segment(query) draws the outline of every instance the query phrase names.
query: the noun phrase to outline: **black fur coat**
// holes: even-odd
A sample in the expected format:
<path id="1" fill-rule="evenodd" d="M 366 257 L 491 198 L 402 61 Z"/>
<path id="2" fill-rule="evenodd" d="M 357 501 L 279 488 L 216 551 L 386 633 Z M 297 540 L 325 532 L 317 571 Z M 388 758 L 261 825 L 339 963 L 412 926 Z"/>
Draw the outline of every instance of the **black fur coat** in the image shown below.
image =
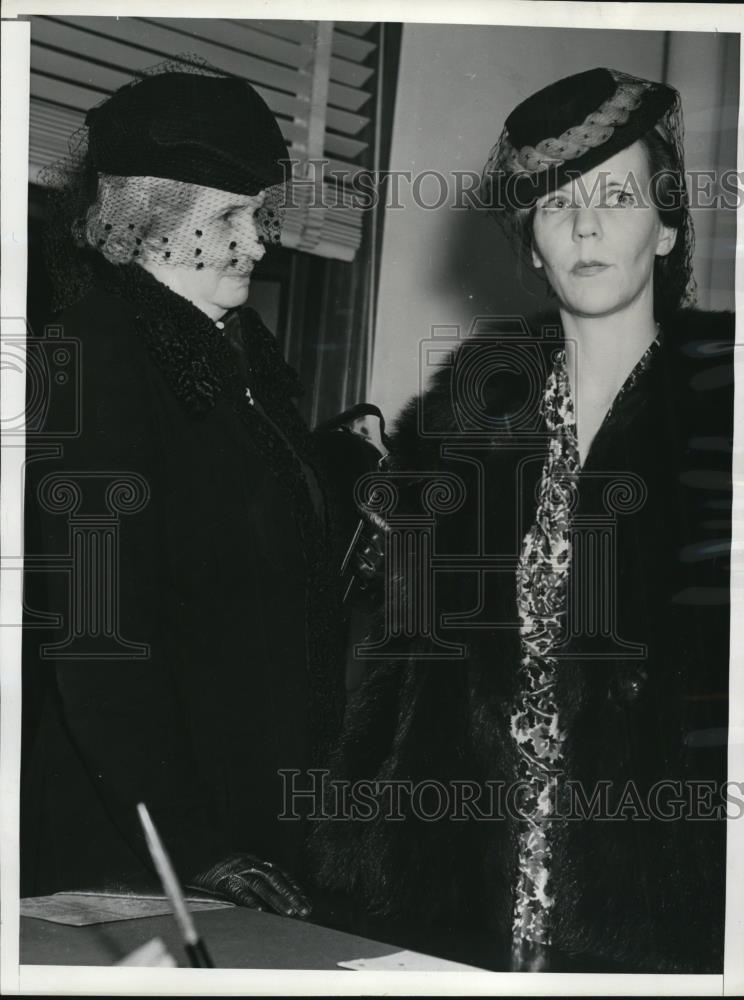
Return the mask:
<path id="1" fill-rule="evenodd" d="M 575 517 L 600 546 L 597 577 L 584 579 L 578 591 L 591 597 L 559 660 L 557 698 L 566 736 L 565 777 L 579 784 L 587 800 L 599 788 L 604 806 L 596 817 L 569 820 L 557 827 L 552 872 L 555 953 L 607 970 L 720 972 L 722 967 L 726 825 L 719 819 L 690 819 L 720 807 L 726 755 L 733 375 L 733 316 L 686 310 L 664 324 L 661 348 L 634 388 L 623 395 L 598 432 L 581 469 Z M 535 513 L 535 496 L 547 440 L 538 405 L 557 340 L 536 336 L 522 349 L 526 363 L 509 371 L 497 360 L 506 340 L 486 337 L 465 342 L 434 377 L 429 390 L 406 407 L 393 434 L 395 469 L 411 474 L 401 503 L 419 511 L 422 486 L 446 472 L 460 478 L 465 500 L 436 515 L 434 551 L 444 569 L 436 574 L 434 622 L 441 640 L 464 643 L 466 656 L 417 660 L 421 640 L 409 640 L 409 657 L 370 660 L 364 682 L 347 708 L 344 732 L 329 778 L 339 781 L 407 781 L 409 790 L 435 779 L 448 789 L 450 809 L 442 816 L 433 797 L 414 808 L 404 794 L 397 819 L 382 785 L 364 788 L 366 806 L 351 820 L 315 823 L 314 852 L 320 884 L 352 894 L 372 912 L 466 938 L 485 929 L 497 954 L 508 955 L 517 857 L 517 822 L 487 802 L 458 814 L 452 790 L 458 781 L 482 788 L 485 782 L 514 782 L 516 760 L 508 720 L 520 647 L 513 561 Z M 480 570 L 467 569 L 467 557 L 486 554 Z M 571 581 L 578 578 L 579 553 L 574 549 Z M 674 809 L 671 796 L 679 791 L 684 804 Z"/>

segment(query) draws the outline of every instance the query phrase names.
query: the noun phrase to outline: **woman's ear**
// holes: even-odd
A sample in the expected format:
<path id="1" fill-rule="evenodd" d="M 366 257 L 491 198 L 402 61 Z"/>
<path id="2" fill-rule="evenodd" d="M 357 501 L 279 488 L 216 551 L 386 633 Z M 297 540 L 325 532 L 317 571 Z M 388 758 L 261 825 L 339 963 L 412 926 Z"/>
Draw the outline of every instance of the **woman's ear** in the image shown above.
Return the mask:
<path id="1" fill-rule="evenodd" d="M 532 263 L 534 268 L 538 269 L 542 268 L 542 262 L 533 243 L 531 249 Z"/>
<path id="2" fill-rule="evenodd" d="M 678 233 L 676 228 L 662 224 L 657 244 L 656 253 L 657 256 L 666 256 L 671 252 L 675 245 Z"/>

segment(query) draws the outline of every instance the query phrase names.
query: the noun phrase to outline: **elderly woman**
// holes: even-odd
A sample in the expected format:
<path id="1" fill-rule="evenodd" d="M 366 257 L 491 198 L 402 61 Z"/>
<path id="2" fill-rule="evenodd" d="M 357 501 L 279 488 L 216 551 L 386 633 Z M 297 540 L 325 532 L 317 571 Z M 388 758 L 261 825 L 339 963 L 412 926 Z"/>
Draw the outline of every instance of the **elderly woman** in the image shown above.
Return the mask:
<path id="1" fill-rule="evenodd" d="M 146 802 L 183 881 L 243 904 L 299 916 L 308 913 L 309 902 L 285 872 L 301 865 L 303 824 L 277 819 L 284 810 L 282 770 L 309 767 L 338 717 L 337 602 L 328 564 L 327 510 L 309 433 L 294 405 L 301 387 L 257 313 L 246 307 L 253 268 L 280 233 L 286 147 L 276 120 L 247 82 L 210 73 L 167 69 L 125 87 L 88 113 L 86 153 L 60 196 L 60 218 L 84 196 L 74 229 L 87 248 L 65 258 L 65 232 L 52 241 L 55 276 L 79 297 L 58 320 L 66 342 L 76 344 L 80 361 L 78 399 L 52 391 L 46 401 L 49 434 L 69 426 L 79 400 L 79 429 L 30 465 L 27 483 L 27 603 L 32 612 L 26 634 L 22 878 L 23 895 L 70 889 L 127 889 L 154 884 L 135 804 Z M 41 612 L 59 615 L 60 627 L 35 631 Z M 68 563 L 68 573 L 48 569 L 49 559 Z M 46 573 L 33 572 L 34 555 L 47 562 Z M 95 530 L 110 532 L 96 549 Z"/>
<path id="2" fill-rule="evenodd" d="M 723 816 L 727 703 L 731 435 L 732 431 L 731 316 L 690 309 L 692 229 L 684 188 L 679 95 L 671 87 L 600 68 L 556 82 L 524 101 L 511 113 L 483 174 L 487 203 L 514 238 L 519 254 L 547 278 L 559 312 L 531 337 L 484 335 L 465 342 L 423 396 L 404 411 L 391 438 L 397 486 L 410 520 L 442 475 L 463 500 L 440 505 L 435 528 L 437 659 L 425 634 L 410 640 L 408 657 L 373 665 L 348 711 L 333 777 L 382 782 L 362 821 L 319 823 L 315 834 L 322 883 L 354 894 L 372 911 L 389 917 L 421 948 L 440 948 L 479 964 L 515 970 L 722 971 L 725 845 Z M 420 594 L 422 581 L 404 576 L 405 592 Z M 461 644 L 461 655 L 442 653 L 444 641 Z"/>

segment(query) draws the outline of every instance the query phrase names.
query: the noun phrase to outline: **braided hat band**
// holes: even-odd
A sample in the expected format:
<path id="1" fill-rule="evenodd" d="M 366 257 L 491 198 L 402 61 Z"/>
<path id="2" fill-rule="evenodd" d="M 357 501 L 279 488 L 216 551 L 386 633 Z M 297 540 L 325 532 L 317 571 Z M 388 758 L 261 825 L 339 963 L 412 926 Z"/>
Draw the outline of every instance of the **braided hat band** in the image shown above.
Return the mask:
<path id="1" fill-rule="evenodd" d="M 662 125 L 679 161 L 683 163 L 683 132 L 679 94 L 675 89 L 613 70 L 599 69 L 569 77 L 545 88 L 523 102 L 509 116 L 500 137 L 491 150 L 483 172 L 483 190 L 490 195 L 489 207 L 500 209 L 531 207 L 539 197 L 597 166 L 634 142 L 655 126 Z"/>
<path id="2" fill-rule="evenodd" d="M 568 161 L 582 157 L 592 149 L 602 146 L 612 138 L 617 127 L 627 123 L 632 112 L 639 108 L 644 94 L 652 85 L 645 81 L 628 77 L 617 85 L 613 95 L 601 104 L 597 111 L 590 113 L 582 123 L 568 128 L 559 137 L 543 139 L 536 146 L 526 145 L 518 150 L 514 149 L 506 137 L 506 152 L 505 168 L 513 173 L 532 173 L 559 166 Z M 486 170 L 493 166 L 489 159 Z"/>
<path id="3" fill-rule="evenodd" d="M 519 211 L 534 207 L 539 198 L 597 167 L 653 130 L 660 133 L 671 149 L 680 178 L 679 192 L 683 221 L 678 237 L 683 241 L 687 279 L 683 305 L 693 305 L 695 300 L 695 283 L 692 274 L 694 235 L 684 180 L 684 132 L 680 94 L 674 87 L 604 68 L 583 72 L 551 84 L 524 101 L 509 115 L 499 138 L 490 151 L 481 179 L 481 199 L 514 242 L 518 242 L 513 220 Z"/>

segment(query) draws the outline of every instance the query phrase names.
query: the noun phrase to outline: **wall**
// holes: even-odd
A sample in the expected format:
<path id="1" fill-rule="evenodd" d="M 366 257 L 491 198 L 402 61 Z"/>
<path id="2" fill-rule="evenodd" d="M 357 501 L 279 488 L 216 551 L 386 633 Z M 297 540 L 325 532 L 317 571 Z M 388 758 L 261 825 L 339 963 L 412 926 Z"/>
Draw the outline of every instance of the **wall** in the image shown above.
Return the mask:
<path id="1" fill-rule="evenodd" d="M 390 169 L 418 173 L 432 169 L 450 177 L 449 201 L 440 208 L 428 210 L 415 204 L 411 185 L 399 184 L 401 208 L 386 208 L 370 399 L 380 405 L 390 421 L 419 386 L 419 344 L 435 325 L 456 325 L 465 333 L 475 316 L 533 314 L 545 303 L 542 283 L 530 274 L 518 275 L 513 254 L 496 223 L 482 212 L 455 209 L 452 170 L 480 171 L 508 113 L 526 96 L 560 77 L 602 65 L 654 79 L 663 79 L 666 38 L 669 81 L 682 92 L 683 105 L 689 110 L 688 135 L 692 165 L 735 164 L 735 135 L 738 87 L 738 48 L 725 41 L 733 36 L 691 35 L 672 33 L 406 24 L 403 35 Z M 721 222 L 717 213 L 707 212 L 698 242 L 700 305 L 733 308 L 734 212 Z M 429 204 L 437 201 L 439 186 L 431 178 L 420 190 Z M 732 89 L 732 98 L 722 108 L 719 94 L 726 81 Z M 723 115 L 734 129 L 719 138 Z M 725 252 L 730 262 L 718 259 Z"/>
<path id="2" fill-rule="evenodd" d="M 685 121 L 685 151 L 687 172 L 717 170 L 736 167 L 739 78 L 739 37 L 730 35 L 676 32 L 671 35 L 667 81 L 681 91 Z M 696 239 L 695 256 L 695 273 L 699 288 L 700 307 L 715 309 L 733 309 L 734 270 L 736 235 L 736 214 L 732 211 L 710 209 L 702 206 L 693 212 Z M 701 178 L 700 189 L 704 193 L 705 180 Z"/>

